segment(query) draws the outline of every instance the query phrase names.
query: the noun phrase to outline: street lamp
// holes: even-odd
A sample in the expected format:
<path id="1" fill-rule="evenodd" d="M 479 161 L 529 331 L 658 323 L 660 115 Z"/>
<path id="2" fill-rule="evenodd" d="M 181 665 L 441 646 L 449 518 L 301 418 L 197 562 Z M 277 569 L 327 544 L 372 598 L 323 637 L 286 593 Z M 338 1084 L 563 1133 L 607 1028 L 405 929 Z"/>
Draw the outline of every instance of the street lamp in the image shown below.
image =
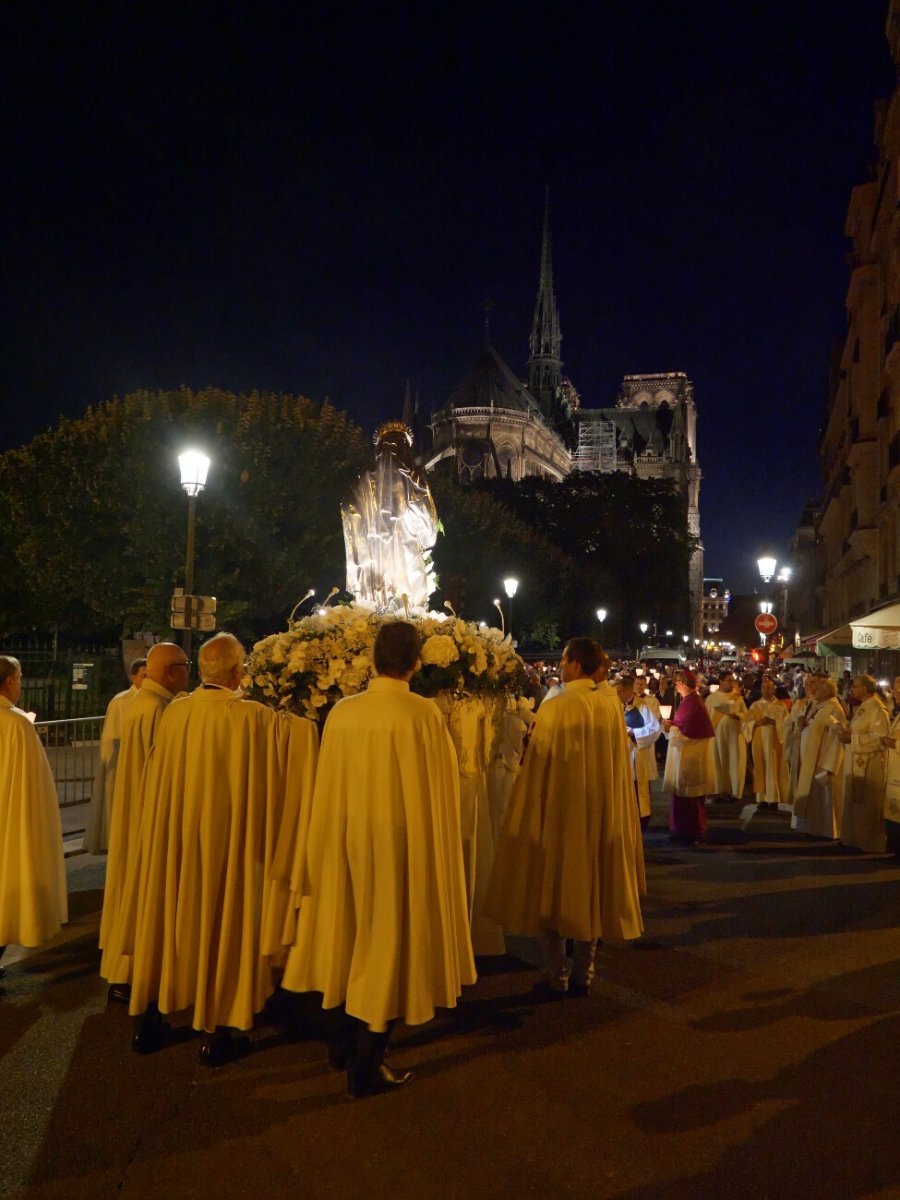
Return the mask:
<path id="1" fill-rule="evenodd" d="M 509 618 L 510 626 L 509 635 L 512 643 L 513 637 L 513 599 L 517 591 L 519 581 L 513 577 L 508 577 L 503 580 L 503 585 L 507 596 L 509 600 Z"/>
<path id="2" fill-rule="evenodd" d="M 648 630 L 648 625 L 645 621 L 644 623 L 640 623 L 639 628 L 641 633 L 645 636 Z"/>
<path id="3" fill-rule="evenodd" d="M 188 510 L 185 579 L 185 609 L 186 627 L 183 632 L 183 648 L 188 660 L 191 656 L 192 636 L 195 540 L 196 499 L 205 487 L 210 461 L 209 457 L 197 450 L 190 449 L 183 452 L 178 458 L 182 486 L 188 497 Z"/>
<path id="4" fill-rule="evenodd" d="M 775 574 L 777 565 L 776 558 L 768 552 L 758 558 L 757 563 L 760 574 L 764 582 L 769 583 Z"/>

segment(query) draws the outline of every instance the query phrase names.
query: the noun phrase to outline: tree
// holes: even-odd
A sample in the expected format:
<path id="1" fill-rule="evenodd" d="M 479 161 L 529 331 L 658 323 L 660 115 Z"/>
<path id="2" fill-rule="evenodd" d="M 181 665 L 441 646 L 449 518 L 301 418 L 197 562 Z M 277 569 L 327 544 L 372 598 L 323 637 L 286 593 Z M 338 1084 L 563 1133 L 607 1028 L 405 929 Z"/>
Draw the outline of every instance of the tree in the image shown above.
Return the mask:
<path id="1" fill-rule="evenodd" d="M 364 464 L 368 452 L 361 430 L 327 403 L 321 406 L 301 397 L 260 393 L 240 395 L 213 389 L 195 393 L 185 388 L 170 392 L 138 392 L 97 406 L 75 421 L 66 419 L 22 448 L 0 455 L 0 543 L 12 544 L 28 599 L 18 628 L 55 626 L 87 633 L 167 628 L 171 589 L 183 583 L 186 501 L 178 478 L 177 453 L 191 442 L 201 445 L 212 459 L 208 485 L 197 505 L 195 591 L 218 597 L 222 623 L 247 636 L 276 628 L 310 585 L 325 589 L 344 580 L 344 559 L 339 506 L 341 497 Z"/>
<path id="2" fill-rule="evenodd" d="M 685 502 L 673 481 L 645 480 L 617 472 L 613 473 L 574 473 L 560 483 L 534 477 L 517 482 L 498 480 L 482 485 L 514 514 L 573 561 L 579 580 L 576 603 L 561 619 L 559 628 L 597 629 L 595 610 L 599 605 L 610 611 L 610 633 L 622 644 L 632 640 L 639 620 L 655 621 L 660 629 L 668 627 L 685 632 L 689 627 L 689 563 L 696 541 L 688 532 Z"/>
<path id="3" fill-rule="evenodd" d="M 434 556 L 440 587 L 435 608 L 448 599 L 461 617 L 499 622 L 492 600 L 499 598 L 508 616 L 508 606 L 501 580 L 509 574 L 522 579 L 523 585 L 515 600 L 514 633 L 518 641 L 530 640 L 532 629 L 566 611 L 572 606 L 577 574 L 571 559 L 489 492 L 459 484 L 455 479 L 434 475 L 429 481 L 444 531 L 438 538 Z"/>

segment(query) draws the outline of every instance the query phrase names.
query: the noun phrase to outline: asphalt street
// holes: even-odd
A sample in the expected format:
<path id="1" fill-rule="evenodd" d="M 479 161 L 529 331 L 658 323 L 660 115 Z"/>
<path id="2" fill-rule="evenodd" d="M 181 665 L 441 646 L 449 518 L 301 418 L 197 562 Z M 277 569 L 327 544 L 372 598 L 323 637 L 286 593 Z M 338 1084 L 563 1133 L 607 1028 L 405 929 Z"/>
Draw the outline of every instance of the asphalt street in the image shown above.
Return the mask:
<path id="1" fill-rule="evenodd" d="M 397 1028 L 390 1061 L 416 1070 L 416 1081 L 396 1094 L 351 1102 L 313 1027 L 292 1043 L 271 1020 L 260 1021 L 249 1058 L 212 1071 L 198 1065 L 196 1039 L 181 1019 L 173 1046 L 143 1059 L 130 1050 L 130 1022 L 121 1007 L 107 1007 L 96 945 L 104 863 L 83 854 L 68 859 L 72 917 L 59 939 L 35 952 L 10 948 L 0 995 L 0 1195 L 97 1200 L 154 1197 L 530 1197 L 562 1195 L 630 1200 L 797 1197 L 873 1200 L 900 1196 L 900 1140 L 896 1137 L 900 1051 L 900 868 L 891 857 L 855 854 L 789 833 L 787 813 L 759 813 L 744 827 L 738 805 L 711 805 L 711 838 L 706 849 L 678 849 L 666 841 L 663 801 L 657 797 L 647 848 L 646 936 L 632 947 L 603 947 L 592 996 L 552 1003 L 535 1001 L 534 944 L 510 940 L 506 958 L 480 961 L 481 977 L 455 1010 L 420 1028 Z"/>

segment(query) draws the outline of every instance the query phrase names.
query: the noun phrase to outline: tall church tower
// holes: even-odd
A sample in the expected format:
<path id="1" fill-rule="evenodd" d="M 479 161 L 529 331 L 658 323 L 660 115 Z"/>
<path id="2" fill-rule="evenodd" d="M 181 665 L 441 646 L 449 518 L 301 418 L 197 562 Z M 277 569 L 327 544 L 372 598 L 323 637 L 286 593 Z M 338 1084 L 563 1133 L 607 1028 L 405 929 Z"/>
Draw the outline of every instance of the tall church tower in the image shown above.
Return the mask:
<path id="1" fill-rule="evenodd" d="M 562 380 L 561 339 L 560 324 L 553 283 L 552 260 L 548 188 L 546 194 L 539 284 L 530 343 L 530 356 L 528 362 L 528 389 L 538 401 L 545 418 L 552 422 L 556 416 L 559 390 Z"/>

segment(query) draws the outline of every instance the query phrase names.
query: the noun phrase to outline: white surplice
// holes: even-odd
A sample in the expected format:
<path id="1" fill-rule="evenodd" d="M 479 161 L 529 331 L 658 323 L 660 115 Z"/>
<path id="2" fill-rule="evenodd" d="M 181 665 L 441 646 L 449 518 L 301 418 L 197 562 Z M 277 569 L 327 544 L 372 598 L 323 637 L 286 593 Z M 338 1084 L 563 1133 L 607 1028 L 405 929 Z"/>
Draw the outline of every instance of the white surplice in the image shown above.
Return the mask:
<path id="1" fill-rule="evenodd" d="M 889 733 L 889 721 L 886 708 L 877 697 L 871 696 L 857 706 L 850 723 L 851 743 L 845 747 L 845 791 L 840 836 L 845 845 L 869 852 L 884 852 L 886 844 L 884 821 L 885 781 L 885 751 L 882 740 Z"/>
<path id="2" fill-rule="evenodd" d="M 786 802 L 788 786 L 787 766 L 783 749 L 787 708 L 778 700 L 767 701 L 761 698 L 750 706 L 744 728 L 745 735 L 751 746 L 753 785 L 756 803 L 775 804 Z M 767 717 L 774 721 L 774 725 L 756 725 L 756 721 Z"/>
<path id="3" fill-rule="evenodd" d="M 742 725 L 747 716 L 747 707 L 740 693 L 735 691 L 727 693 L 720 690 L 709 695 L 705 702 L 715 731 L 713 750 L 716 776 L 716 793 L 740 799 L 743 795 L 746 777 L 747 747 Z"/>
<path id="4" fill-rule="evenodd" d="M 840 835 L 844 788 L 843 764 L 844 758 L 844 747 L 835 732 L 845 728 L 846 723 L 843 709 L 835 697 L 813 705 L 807 723 L 800 736 L 800 766 L 794 802 L 792 829 L 812 835 L 836 840 Z"/>

